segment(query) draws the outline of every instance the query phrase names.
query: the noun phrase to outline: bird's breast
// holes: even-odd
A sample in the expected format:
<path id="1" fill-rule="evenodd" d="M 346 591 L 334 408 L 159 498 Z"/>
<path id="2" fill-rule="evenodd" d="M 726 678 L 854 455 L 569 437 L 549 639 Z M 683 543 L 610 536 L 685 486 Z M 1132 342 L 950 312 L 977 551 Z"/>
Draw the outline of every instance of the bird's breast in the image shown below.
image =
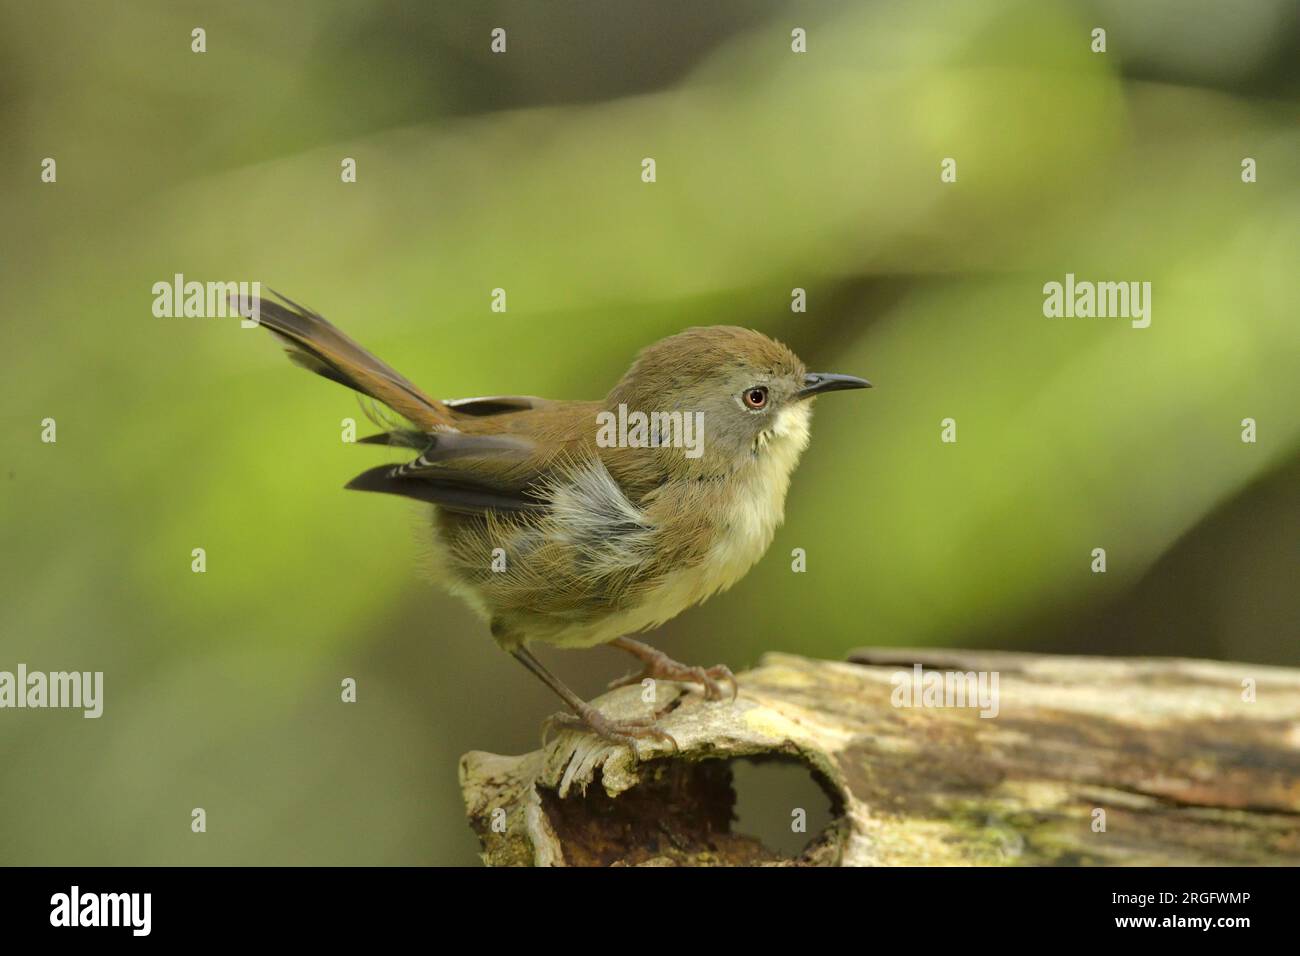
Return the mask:
<path id="1" fill-rule="evenodd" d="M 708 546 L 694 550 L 702 557 L 679 575 L 667 575 L 663 591 L 685 601 L 677 611 L 734 585 L 764 555 L 784 517 L 784 504 L 793 472 L 809 438 L 810 413 L 806 405 L 798 405 L 784 410 L 764 437 L 756 444 L 753 456 L 738 467 L 730 477 L 713 491 L 712 500 L 684 502 L 677 510 L 682 515 L 707 513 Z"/>

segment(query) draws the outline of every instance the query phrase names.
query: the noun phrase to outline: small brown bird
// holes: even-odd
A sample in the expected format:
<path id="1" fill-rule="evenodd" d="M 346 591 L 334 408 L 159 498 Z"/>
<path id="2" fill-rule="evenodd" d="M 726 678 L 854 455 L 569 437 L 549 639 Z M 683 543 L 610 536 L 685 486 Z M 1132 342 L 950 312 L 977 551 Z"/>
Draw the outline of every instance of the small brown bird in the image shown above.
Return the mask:
<path id="1" fill-rule="evenodd" d="M 444 583 L 486 618 L 497 642 L 556 692 L 575 715 L 553 718 L 636 748 L 636 739 L 655 737 L 674 743 L 651 719 L 616 721 L 605 717 L 550 673 L 527 648 L 534 640 L 572 649 L 607 643 L 637 656 L 645 668 L 613 686 L 650 678 L 699 683 L 708 699 L 720 699 L 722 682 L 737 687 L 728 667 L 689 667 L 628 636 L 657 626 L 738 581 L 764 553 L 782 519 L 790 476 L 809 440 L 812 398 L 825 392 L 871 387 L 864 378 L 809 372 L 787 347 L 755 331 L 726 326 L 692 328 L 647 347 L 602 401 L 552 401 L 523 395 L 441 401 L 433 399 L 316 314 L 292 302 L 255 301 L 241 309 L 283 340 L 293 362 L 381 402 L 410 423 L 362 440 L 406 448 L 417 456 L 403 464 L 373 467 L 346 487 L 405 496 L 432 504 L 434 551 Z"/>

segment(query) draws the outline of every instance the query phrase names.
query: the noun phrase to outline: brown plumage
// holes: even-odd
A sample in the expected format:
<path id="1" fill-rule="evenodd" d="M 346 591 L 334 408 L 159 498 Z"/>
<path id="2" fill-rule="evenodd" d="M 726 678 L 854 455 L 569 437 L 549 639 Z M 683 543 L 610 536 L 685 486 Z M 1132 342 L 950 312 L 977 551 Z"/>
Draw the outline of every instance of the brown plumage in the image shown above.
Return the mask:
<path id="1" fill-rule="evenodd" d="M 807 441 L 812 396 L 827 391 L 868 386 L 861 378 L 807 373 L 794 352 L 757 332 L 737 327 L 693 328 L 644 348 L 624 377 L 600 401 L 551 401 L 521 395 L 450 401 L 434 400 L 314 313 L 294 303 L 258 302 L 261 323 L 283 340 L 294 362 L 381 402 L 411 423 L 371 438 L 416 453 L 408 462 L 368 469 L 347 487 L 401 495 L 434 504 L 432 530 L 440 578 L 486 618 L 497 641 L 557 691 L 587 728 L 633 746 L 635 737 L 661 736 L 652 719 L 614 724 L 584 703 L 541 666 L 526 646 L 535 640 L 573 648 L 608 642 L 634 654 L 646 664 L 642 677 L 697 681 L 711 698 L 720 695 L 719 681 L 733 680 L 725 667 L 689 668 L 626 636 L 655 626 L 736 582 L 763 553 L 782 519 L 788 480 Z"/>

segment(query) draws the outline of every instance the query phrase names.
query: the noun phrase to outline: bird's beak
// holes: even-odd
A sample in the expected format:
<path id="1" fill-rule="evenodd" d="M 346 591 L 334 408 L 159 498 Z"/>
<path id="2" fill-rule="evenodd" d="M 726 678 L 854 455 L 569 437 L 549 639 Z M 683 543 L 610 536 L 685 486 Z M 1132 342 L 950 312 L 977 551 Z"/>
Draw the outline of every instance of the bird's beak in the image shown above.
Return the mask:
<path id="1" fill-rule="evenodd" d="M 804 386 L 797 393 L 797 398 L 804 399 L 826 392 L 841 390 L 869 388 L 873 386 L 870 382 L 862 378 L 846 375 L 827 373 L 807 373 L 804 379 Z"/>

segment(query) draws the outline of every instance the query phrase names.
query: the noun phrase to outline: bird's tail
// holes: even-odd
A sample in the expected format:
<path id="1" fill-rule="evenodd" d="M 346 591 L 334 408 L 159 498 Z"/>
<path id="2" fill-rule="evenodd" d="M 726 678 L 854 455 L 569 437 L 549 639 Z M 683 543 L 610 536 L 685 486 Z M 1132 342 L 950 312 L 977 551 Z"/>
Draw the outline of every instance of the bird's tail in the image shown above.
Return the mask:
<path id="1" fill-rule="evenodd" d="M 318 314 L 274 292 L 283 303 L 265 299 L 242 300 L 238 303 L 240 314 L 255 318 L 283 342 L 291 362 L 381 402 L 426 432 L 451 425 L 454 417 L 447 405 L 426 395 L 411 382 L 341 332 Z"/>

